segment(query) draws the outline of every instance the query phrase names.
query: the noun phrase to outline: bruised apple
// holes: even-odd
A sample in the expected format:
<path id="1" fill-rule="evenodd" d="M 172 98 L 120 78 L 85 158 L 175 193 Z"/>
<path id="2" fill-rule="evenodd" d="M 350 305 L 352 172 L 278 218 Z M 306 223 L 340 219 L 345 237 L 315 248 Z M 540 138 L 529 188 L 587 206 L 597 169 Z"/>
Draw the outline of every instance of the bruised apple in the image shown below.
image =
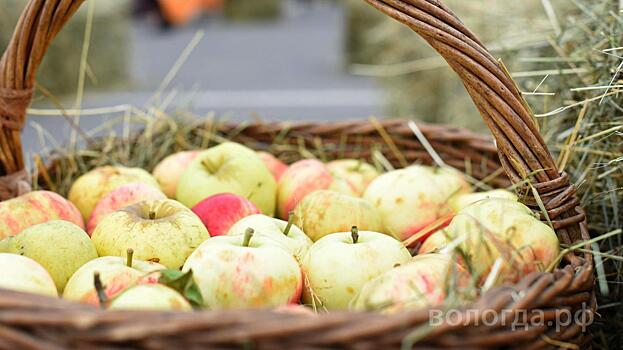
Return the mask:
<path id="1" fill-rule="evenodd" d="M 305 197 L 297 206 L 294 211 L 294 223 L 303 230 L 308 237 L 315 241 L 331 233 L 342 232 L 348 231 L 352 226 L 356 226 L 363 230 L 380 232 L 384 231 L 381 219 L 374 207 L 362 199 L 350 196 L 333 191 L 325 190 L 321 190 L 312 193 Z"/>
<path id="2" fill-rule="evenodd" d="M 89 219 L 96 205 L 104 196 L 120 186 L 131 183 L 139 182 L 147 184 L 159 189 L 159 186 L 155 178 L 145 170 L 138 168 L 132 168 L 121 166 L 104 166 L 92 170 L 82 175 L 72 184 L 68 198 L 80 211 L 85 221 Z"/>
<path id="3" fill-rule="evenodd" d="M 455 261 L 450 254 L 423 254 L 414 257 L 411 261 L 388 271 L 364 285 L 361 291 L 351 303 L 351 308 L 360 311 L 380 311 L 391 313 L 440 305 L 445 301 L 447 288 L 455 289 L 465 282 L 468 277 L 466 270 Z"/>
<path id="4" fill-rule="evenodd" d="M 70 202 L 61 196 L 53 192 L 47 191 L 33 191 L 7 201 L 0 202 L 0 240 L 14 235 L 31 226 L 53 220 L 63 220 L 71 222 L 84 229 L 84 222 L 82 216 L 77 208 Z"/>
<path id="5" fill-rule="evenodd" d="M 192 270 L 194 280 L 199 288 L 205 304 L 212 309 L 269 308 L 299 301 L 303 282 L 300 268 L 294 257 L 284 250 L 273 245 L 264 243 L 262 239 L 256 239 L 253 235 L 253 229 L 247 229 L 245 235 L 229 236 L 220 236 L 209 239 L 193 252 L 186 262 L 183 268 L 185 272 Z"/>
<path id="6" fill-rule="evenodd" d="M 424 242 L 419 252 L 427 252 L 438 250 L 452 241 L 457 239 L 462 242 L 456 247 L 462 251 L 475 277 L 482 281 L 487 278 L 496 260 L 500 259 L 502 263 L 497 275 L 492 277 L 496 284 L 515 282 L 530 272 L 541 271 L 554 262 L 559 253 L 559 242 L 553 229 L 538 219 L 528 207 L 511 199 L 490 198 L 478 201 L 461 210 L 453 219 L 447 229 L 436 233 Z"/>
<path id="7" fill-rule="evenodd" d="M 405 240 L 428 226 L 453 214 L 448 202 L 455 195 L 470 192 L 470 187 L 460 174 L 450 170 L 417 165 L 386 173 L 373 180 L 364 193 L 363 198 L 377 209 L 382 220 L 383 225 L 388 233 L 400 240 Z"/>

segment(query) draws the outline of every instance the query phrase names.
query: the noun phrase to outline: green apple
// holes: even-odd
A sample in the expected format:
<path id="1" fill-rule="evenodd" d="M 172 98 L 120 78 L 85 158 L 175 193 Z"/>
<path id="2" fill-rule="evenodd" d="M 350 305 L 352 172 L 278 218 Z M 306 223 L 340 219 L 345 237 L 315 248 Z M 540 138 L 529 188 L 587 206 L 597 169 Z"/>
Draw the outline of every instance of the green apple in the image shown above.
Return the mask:
<path id="1" fill-rule="evenodd" d="M 65 221 L 55 220 L 32 226 L 13 237 L 0 241 L 0 252 L 8 252 L 23 255 L 33 259 L 43 266 L 51 275 L 59 292 L 63 291 L 68 280 L 80 266 L 93 259 L 97 258 L 97 252 L 87 233 L 75 224 Z"/>
<path id="2" fill-rule="evenodd" d="M 5 253 L 0 253 L 0 265 L 2 268 L 0 275 L 0 289 L 5 289 L 54 297 L 58 297 L 58 292 L 54 282 L 47 270 L 38 263 L 32 259 L 21 255 Z"/>
<path id="3" fill-rule="evenodd" d="M 360 311 L 382 311 L 388 313 L 393 313 L 440 305 L 445 301 L 448 288 L 458 288 L 468 277 L 466 271 L 449 254 L 423 254 L 415 256 L 412 260 L 405 264 L 389 270 L 381 275 L 365 284 L 358 295 L 351 301 L 351 308 Z"/>
<path id="4" fill-rule="evenodd" d="M 159 275 L 157 271 L 165 269 L 163 265 L 157 263 L 138 260 L 133 258 L 133 250 L 128 250 L 128 257 L 105 256 L 90 261 L 79 268 L 70 278 L 63 292 L 63 298 L 93 305 L 99 305 L 99 300 L 94 284 L 94 275 L 97 271 L 104 288 L 104 293 L 107 299 L 113 298 L 132 286 L 139 284 L 153 284 L 158 282 Z"/>
<path id="5" fill-rule="evenodd" d="M 449 202 L 450 207 L 454 212 L 458 212 L 471 204 L 472 204 L 481 200 L 491 198 L 500 198 L 518 201 L 518 197 L 513 193 L 507 190 L 501 189 L 496 189 L 490 191 L 470 193 L 466 193 L 455 196 L 452 197 Z"/>
<path id="6" fill-rule="evenodd" d="M 386 173 L 373 180 L 364 193 L 363 198 L 378 209 L 384 228 L 393 236 L 403 241 L 435 222 L 453 214 L 448 204 L 449 200 L 455 195 L 471 191 L 470 186 L 461 175 L 454 171 L 418 165 Z"/>
<path id="7" fill-rule="evenodd" d="M 353 228 L 351 232 L 341 232 L 328 235 L 315 242 L 309 250 L 302 264 L 303 272 L 306 277 L 306 285 L 303 292 L 303 300 L 305 304 L 330 310 L 341 309 L 347 309 L 351 300 L 366 283 L 399 264 L 404 264 L 412 260 L 409 252 L 400 242 L 389 236 L 378 232 L 362 231 Z"/>
<path id="8" fill-rule="evenodd" d="M 265 237 L 276 243 L 295 257 L 300 262 L 313 242 L 298 226 L 292 224 L 293 218 L 292 214 L 289 222 L 259 214 L 245 217 L 236 222 L 229 230 L 227 234 L 231 236 L 244 235 L 247 228 L 251 228 L 254 230 L 256 239 L 260 236 Z"/>
<path id="9" fill-rule="evenodd" d="M 104 166 L 92 170 L 82 175 L 73 183 L 68 196 L 70 201 L 75 204 L 80 211 L 85 222 L 89 219 L 93 211 L 100 199 L 113 190 L 123 185 L 138 182 L 147 184 L 159 189 L 159 185 L 155 178 L 146 171 L 139 168 L 130 168 L 122 166 Z"/>
<path id="10" fill-rule="evenodd" d="M 169 311 L 192 311 L 191 305 L 184 297 L 174 290 L 166 286 L 159 284 L 154 284 L 150 285 L 140 285 L 129 288 L 111 301 L 108 310 L 146 310 Z"/>
<path id="11" fill-rule="evenodd" d="M 329 172 L 335 180 L 340 179 L 346 182 L 346 184 L 350 187 L 350 191 L 356 196 L 361 197 L 368 186 L 374 179 L 380 175 L 376 168 L 363 160 L 351 159 L 341 159 L 328 162 L 326 166 Z"/>
<path id="12" fill-rule="evenodd" d="M 226 142 L 202 152 L 194 159 L 180 178 L 177 190 L 177 199 L 189 208 L 193 207 L 204 199 L 213 195 L 226 192 L 235 194 L 246 198 L 255 204 L 264 214 L 272 216 L 275 210 L 277 185 L 273 176 L 256 152 L 242 145 L 230 142 Z"/>
<path id="13" fill-rule="evenodd" d="M 544 270 L 547 266 L 554 262 L 559 254 L 559 242 L 553 229 L 539 220 L 529 208 L 515 200 L 499 198 L 490 198 L 478 201 L 461 210 L 453 219 L 447 229 L 439 231 L 427 239 L 420 248 L 420 252 L 429 252 L 438 250 L 454 240 L 461 240 L 457 247 L 469 261 L 465 262 L 471 267 L 472 274 L 481 281 L 487 279 L 495 263 L 499 259 L 501 263 L 496 276 L 492 276 L 494 284 L 512 283 L 531 272 Z"/>
<path id="14" fill-rule="evenodd" d="M 81 213 L 72 203 L 56 193 L 48 191 L 33 191 L 12 199 L 0 202 L 0 240 L 16 234 L 31 226 L 53 220 L 63 220 L 70 221 L 83 229 L 84 223 Z"/>
<path id="15" fill-rule="evenodd" d="M 220 236 L 209 239 L 193 252 L 186 262 L 183 268 L 185 272 L 192 270 L 194 280 L 198 286 L 206 306 L 213 309 L 265 308 L 278 306 L 299 301 L 303 282 L 300 268 L 294 257 L 287 252 L 271 243 L 266 243 L 265 238 L 252 236 L 254 229 L 248 229 L 243 236 Z"/>
<path id="16" fill-rule="evenodd" d="M 307 195 L 297 206 L 294 211 L 294 223 L 303 230 L 310 239 L 316 241 L 325 236 L 332 233 L 348 231 L 352 226 L 356 226 L 363 230 L 382 232 L 384 231 L 381 219 L 375 208 L 363 199 L 328 190 L 319 190 Z"/>
<path id="17" fill-rule="evenodd" d="M 210 237 L 207 230 L 199 218 L 190 210 L 177 201 L 169 199 L 144 201 L 123 208 L 104 217 L 91 235 L 99 256 L 124 256 L 129 248 L 133 249 L 136 259 L 151 261 L 157 261 L 169 268 L 180 268 L 188 256 L 204 241 Z"/>

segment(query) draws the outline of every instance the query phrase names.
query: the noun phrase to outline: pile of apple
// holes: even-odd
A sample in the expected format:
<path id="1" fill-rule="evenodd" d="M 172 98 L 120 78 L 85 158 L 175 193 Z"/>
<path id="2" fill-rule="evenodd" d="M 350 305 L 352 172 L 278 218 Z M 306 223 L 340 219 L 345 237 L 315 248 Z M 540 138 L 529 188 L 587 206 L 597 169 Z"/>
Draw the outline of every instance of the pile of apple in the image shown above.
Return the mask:
<path id="1" fill-rule="evenodd" d="M 67 200 L 53 192 L 35 191 L 0 204 L 0 288 L 56 296 L 109 309 L 144 309 L 173 310 L 249 308 L 275 308 L 299 303 L 317 310 L 349 309 L 391 312 L 442 304 L 451 289 L 470 283 L 490 286 L 515 282 L 527 273 L 544 269 L 558 260 L 559 243 L 553 230 L 508 191 L 474 192 L 464 176 L 457 171 L 417 165 L 381 174 L 376 168 L 362 160 L 344 159 L 324 163 L 313 159 L 299 161 L 289 166 L 268 153 L 256 152 L 239 144 L 229 142 L 201 151 L 180 152 L 163 159 L 151 174 L 142 169 L 117 166 L 99 167 L 83 175 L 74 182 Z"/>

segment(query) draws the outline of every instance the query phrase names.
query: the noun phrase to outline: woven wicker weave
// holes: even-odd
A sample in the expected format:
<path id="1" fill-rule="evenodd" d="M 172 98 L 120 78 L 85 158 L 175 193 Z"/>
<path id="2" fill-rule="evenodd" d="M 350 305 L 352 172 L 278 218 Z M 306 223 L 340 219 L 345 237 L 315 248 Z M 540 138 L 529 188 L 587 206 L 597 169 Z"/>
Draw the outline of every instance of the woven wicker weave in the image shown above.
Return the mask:
<path id="1" fill-rule="evenodd" d="M 123 349 L 200 348 L 319 349 L 338 348 L 361 349 L 387 349 L 400 347 L 416 327 L 430 324 L 428 309 L 391 315 L 339 312 L 313 316 L 271 311 L 208 311 L 189 314 L 179 313 L 106 312 L 66 301 L 0 290 L 0 348 L 7 349 Z M 503 66 L 440 0 L 364 0 L 413 29 L 441 54 L 460 77 L 495 138 L 499 160 L 495 158 L 496 149 L 490 139 L 450 127 L 425 125 L 420 127 L 448 164 L 464 169 L 467 163 L 479 165 L 473 175 L 483 178 L 495 172 L 501 164 L 512 182 L 518 184 L 528 179 L 521 192 L 529 194 L 522 201 L 540 213 L 539 206 L 532 194 L 537 192 L 548 214 L 542 219 L 551 221 L 562 243 L 569 244 L 588 239 L 586 219 L 567 175 L 558 172 L 529 108 Z M 595 308 L 593 262 L 591 254 L 578 255 L 568 254 L 556 271 L 532 273 L 515 285 L 501 286 L 488 291 L 475 304 L 463 309 L 425 333 L 418 343 L 421 348 L 449 348 L 472 349 L 508 348 L 528 349 L 555 348 L 562 342 L 584 346 L 591 340 L 585 328 L 593 316 Z M 0 180 L 0 195 L 7 197 L 17 194 L 15 177 L 24 179 L 20 134 L 37 67 L 50 41 L 81 4 L 82 0 L 31 0 L 19 22 L 15 35 L 0 64 L 0 119 L 2 126 L 0 137 L 0 174 L 19 174 Z M 234 139 L 259 148 L 268 144 L 278 135 L 295 143 L 301 140 L 312 145 L 318 139 L 328 146 L 346 142 L 352 152 L 361 152 L 362 146 L 385 143 L 384 154 L 398 166 L 417 160 L 430 161 L 428 155 L 414 137 L 404 121 L 388 120 L 380 123 L 358 122 L 289 125 L 277 124 L 254 124 L 241 128 Z M 524 327 L 513 329 L 514 321 L 532 312 L 542 314 L 541 324 L 526 323 Z M 577 313 L 574 322 L 561 324 L 552 323 L 559 313 L 567 311 Z M 505 316 L 492 325 L 485 320 L 491 311 Z M 238 126 L 219 125 L 221 133 Z M 388 144 L 397 146 L 404 156 L 399 156 Z M 502 186 L 506 180 L 499 176 L 494 183 Z"/>

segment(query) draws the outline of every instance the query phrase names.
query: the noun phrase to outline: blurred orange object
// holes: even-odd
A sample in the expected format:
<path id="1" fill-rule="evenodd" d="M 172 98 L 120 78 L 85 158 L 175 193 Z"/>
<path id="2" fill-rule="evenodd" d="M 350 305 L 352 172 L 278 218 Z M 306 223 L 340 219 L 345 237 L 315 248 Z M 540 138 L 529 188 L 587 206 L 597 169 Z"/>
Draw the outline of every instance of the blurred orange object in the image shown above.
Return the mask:
<path id="1" fill-rule="evenodd" d="M 159 5 L 162 13 L 162 16 L 168 24 L 176 26 L 184 24 L 201 14 L 207 11 L 216 10 L 222 8 L 223 0 L 158 0 Z"/>

